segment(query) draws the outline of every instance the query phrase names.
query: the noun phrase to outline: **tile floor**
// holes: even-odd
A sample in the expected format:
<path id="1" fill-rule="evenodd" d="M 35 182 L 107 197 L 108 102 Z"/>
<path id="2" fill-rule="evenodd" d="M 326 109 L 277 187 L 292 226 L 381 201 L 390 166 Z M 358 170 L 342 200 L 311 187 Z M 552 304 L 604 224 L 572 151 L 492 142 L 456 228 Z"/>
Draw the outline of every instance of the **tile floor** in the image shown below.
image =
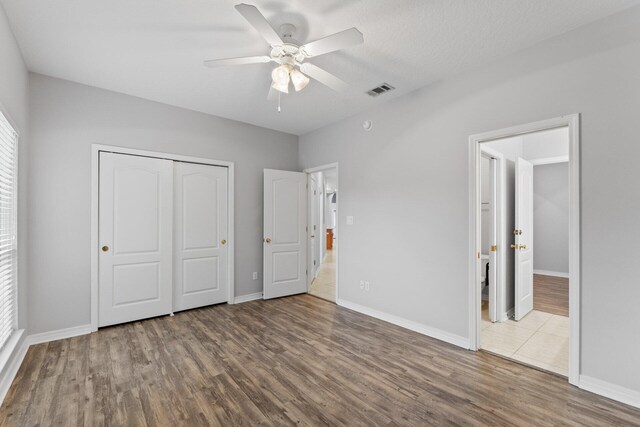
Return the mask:
<path id="1" fill-rule="evenodd" d="M 485 350 L 553 372 L 566 376 L 568 375 L 569 324 L 569 318 L 544 312 L 534 310 L 518 322 L 511 320 L 504 322 L 491 323 L 488 319 L 488 306 L 483 303 L 482 320 L 481 349 Z"/>
<path id="2" fill-rule="evenodd" d="M 333 250 L 328 250 L 323 263 L 320 267 L 317 277 L 313 281 L 309 290 L 309 294 L 334 302 L 336 299 L 336 274 L 335 249 Z"/>

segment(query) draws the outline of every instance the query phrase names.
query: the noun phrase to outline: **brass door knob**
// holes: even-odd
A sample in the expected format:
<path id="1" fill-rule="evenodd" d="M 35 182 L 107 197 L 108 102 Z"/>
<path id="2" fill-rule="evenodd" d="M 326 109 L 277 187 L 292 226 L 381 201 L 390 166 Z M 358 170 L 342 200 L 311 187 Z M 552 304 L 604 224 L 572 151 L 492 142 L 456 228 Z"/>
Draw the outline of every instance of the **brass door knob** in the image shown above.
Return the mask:
<path id="1" fill-rule="evenodd" d="M 109 250 L 109 246 L 106 245 L 102 247 L 102 251 L 104 252 L 108 252 Z"/>
<path id="2" fill-rule="evenodd" d="M 270 238 L 266 238 L 265 241 L 267 243 L 271 243 L 271 239 Z"/>
<path id="3" fill-rule="evenodd" d="M 223 239 L 222 241 L 221 239 L 221 244 L 224 245 L 225 245 L 227 241 Z"/>
<path id="4" fill-rule="evenodd" d="M 518 245 L 512 244 L 509 246 L 513 249 L 518 249 Z"/>

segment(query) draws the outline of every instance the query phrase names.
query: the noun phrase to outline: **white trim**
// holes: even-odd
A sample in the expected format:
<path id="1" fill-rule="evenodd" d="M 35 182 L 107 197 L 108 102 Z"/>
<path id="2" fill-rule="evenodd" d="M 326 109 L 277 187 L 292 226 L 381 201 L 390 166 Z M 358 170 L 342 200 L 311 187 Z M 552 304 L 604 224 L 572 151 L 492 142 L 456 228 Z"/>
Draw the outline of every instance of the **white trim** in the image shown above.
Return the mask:
<path id="1" fill-rule="evenodd" d="M 481 322 L 480 321 L 480 289 L 477 285 L 477 278 L 479 274 L 479 265 L 476 254 L 480 251 L 480 180 L 476 177 L 480 167 L 480 143 L 494 140 L 563 127 L 569 127 L 569 183 L 570 195 L 569 216 L 570 220 L 569 233 L 569 261 L 570 283 L 569 298 L 570 328 L 569 351 L 569 383 L 578 385 L 580 369 L 580 258 L 580 140 L 580 114 L 573 114 L 541 121 L 469 136 L 469 244 L 468 263 L 469 275 L 468 279 L 469 293 L 468 297 L 469 311 L 469 333 L 470 349 L 477 350 L 479 346 Z"/>
<path id="2" fill-rule="evenodd" d="M 570 277 L 569 273 L 563 272 L 550 271 L 546 270 L 542 270 L 534 269 L 533 272 L 535 274 L 557 277 L 565 278 L 569 278 Z"/>
<path id="3" fill-rule="evenodd" d="M 370 308 L 338 298 L 336 302 L 338 305 L 346 308 L 378 319 L 413 331 L 457 346 L 465 349 L 469 349 L 469 340 L 464 337 L 435 328 L 413 321 Z"/>
<path id="4" fill-rule="evenodd" d="M 264 297 L 262 292 L 256 292 L 258 293 L 254 293 L 241 296 L 236 296 L 234 300 L 234 304 L 238 304 L 256 300 L 260 300 Z"/>
<path id="5" fill-rule="evenodd" d="M 336 221 L 334 225 L 334 229 L 339 238 L 340 235 L 339 230 L 340 194 L 339 187 L 339 163 L 337 162 L 327 164 L 305 169 L 302 171 L 309 176 L 312 173 L 335 169 L 336 173 L 336 194 Z M 336 283 L 335 296 L 337 301 L 339 298 L 339 256 L 340 246 L 338 241 L 338 245 L 333 250 L 335 251 L 336 277 L 335 276 Z M 307 235 L 307 245 L 308 249 L 307 264 L 307 270 L 309 273 L 312 262 L 310 260 L 310 252 L 311 241 L 308 230 Z M 307 224 L 311 224 L 310 207 L 311 199 L 308 194 Z M 307 279 L 307 293 L 309 290 L 313 279 L 311 274 L 308 274 Z M 309 179 L 307 177 L 307 183 Z"/>
<path id="6" fill-rule="evenodd" d="M 579 387 L 585 390 L 638 408 L 640 408 L 640 391 L 630 389 L 598 379 L 583 375 L 580 375 L 579 380 Z"/>
<path id="7" fill-rule="evenodd" d="M 308 174 L 316 172 L 329 170 L 332 169 L 338 169 L 338 162 L 333 162 L 335 163 L 331 163 L 314 167 L 304 169 L 303 172 Z M 336 184 L 337 188 L 340 188 L 337 186 Z"/>
<path id="8" fill-rule="evenodd" d="M 92 168 L 91 189 L 91 245 L 90 249 L 91 257 L 91 323 L 92 331 L 97 331 L 98 327 L 98 270 L 99 248 L 98 234 L 99 218 L 99 152 L 106 152 L 133 155 L 185 162 L 228 167 L 228 246 L 229 250 L 228 265 L 229 290 L 228 297 L 228 303 L 232 305 L 235 301 L 235 262 L 234 258 L 235 252 L 234 195 L 234 162 L 198 157 L 181 155 L 174 153 L 164 153 L 98 144 L 92 144 L 91 159 Z"/>
<path id="9" fill-rule="evenodd" d="M 26 355 L 29 345 L 26 338 L 24 338 L 24 329 L 13 332 L 14 333 L 5 346 L 1 353 L 2 361 L 2 368 L 0 371 L 4 373 L 0 378 L 0 405 L 1 405 L 8 392 L 15 377 Z"/>
<path id="10" fill-rule="evenodd" d="M 531 163 L 535 166 L 553 164 L 564 163 L 568 163 L 569 161 L 569 157 L 568 155 L 566 156 L 562 156 L 543 158 L 528 160 Z"/>
<path id="11" fill-rule="evenodd" d="M 65 339 L 88 334 L 94 331 L 91 324 L 87 324 L 78 326 L 62 329 L 41 333 L 29 335 L 26 340 L 29 345 L 33 345 Z"/>

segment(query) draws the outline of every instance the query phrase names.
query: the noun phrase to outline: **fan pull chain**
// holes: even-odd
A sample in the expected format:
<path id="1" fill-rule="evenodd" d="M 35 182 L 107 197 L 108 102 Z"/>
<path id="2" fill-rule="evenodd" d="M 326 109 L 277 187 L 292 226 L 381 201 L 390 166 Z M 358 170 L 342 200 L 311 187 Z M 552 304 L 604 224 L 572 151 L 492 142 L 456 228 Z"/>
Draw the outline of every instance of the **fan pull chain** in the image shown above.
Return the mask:
<path id="1" fill-rule="evenodd" d="M 282 112 L 281 111 L 281 93 L 282 92 L 278 91 L 278 113 Z"/>

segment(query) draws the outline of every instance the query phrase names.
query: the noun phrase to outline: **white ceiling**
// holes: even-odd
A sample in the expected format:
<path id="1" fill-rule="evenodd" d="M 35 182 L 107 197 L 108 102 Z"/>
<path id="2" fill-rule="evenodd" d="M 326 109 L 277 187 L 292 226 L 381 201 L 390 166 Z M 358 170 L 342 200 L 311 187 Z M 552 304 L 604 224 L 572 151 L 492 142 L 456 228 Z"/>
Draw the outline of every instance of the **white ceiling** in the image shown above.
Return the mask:
<path id="1" fill-rule="evenodd" d="M 268 54 L 268 45 L 233 7 L 239 0 L 0 0 L 6 11 L 28 67 L 32 71 L 291 133 L 302 134 L 349 116 L 438 80 L 530 46 L 538 42 L 637 4 L 639 0 L 278 0 L 243 0 L 257 6 L 276 28 L 288 21 L 298 27 L 297 39 L 304 43 L 356 25 L 364 35 L 365 44 L 348 50 L 329 54 L 310 61 L 352 84 L 352 94 L 338 94 L 314 81 L 303 92 L 282 97 L 283 112 L 277 113 L 275 104 L 266 100 L 272 64 L 259 64 L 220 69 L 205 68 L 201 62 L 206 59 Z M 398 90 L 375 99 L 364 95 L 365 91 L 384 82 L 392 84 Z"/>

